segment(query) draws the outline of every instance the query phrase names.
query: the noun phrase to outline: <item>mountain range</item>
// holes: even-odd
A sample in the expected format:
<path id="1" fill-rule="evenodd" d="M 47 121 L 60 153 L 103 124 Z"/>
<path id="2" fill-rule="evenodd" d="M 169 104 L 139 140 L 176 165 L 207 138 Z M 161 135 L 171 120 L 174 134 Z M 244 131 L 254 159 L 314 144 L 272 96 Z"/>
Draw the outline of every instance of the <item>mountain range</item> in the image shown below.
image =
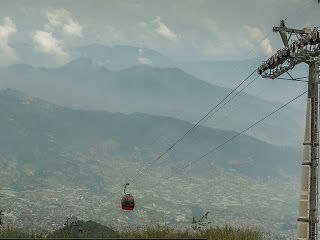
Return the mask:
<path id="1" fill-rule="evenodd" d="M 132 224 L 147 221 L 159 221 L 188 224 L 191 220 L 193 214 L 204 209 L 214 212 L 215 220 L 228 221 L 230 215 L 235 221 L 240 215 L 252 219 L 259 219 L 270 227 L 273 221 L 287 223 L 294 216 L 295 208 L 294 195 L 290 190 L 297 182 L 291 182 L 292 177 L 298 176 L 302 153 L 296 148 L 273 145 L 245 135 L 239 136 L 218 151 L 182 170 L 189 162 L 197 160 L 200 156 L 234 136 L 236 132 L 216 129 L 200 126 L 192 132 L 168 154 L 159 160 L 154 160 L 178 138 L 192 127 L 191 123 L 174 118 L 138 113 L 127 114 L 73 109 L 62 107 L 11 89 L 0 90 L 0 153 L 0 195 L 4 202 L 3 207 L 8 214 L 16 218 L 25 226 L 29 224 L 60 223 L 69 214 L 106 223 Z M 123 184 L 133 178 L 136 179 L 129 189 L 137 198 L 137 210 L 131 214 L 126 214 L 120 211 L 118 206 Z M 273 201 L 273 209 L 268 208 L 269 201 Z M 30 222 L 29 213 L 36 217 Z M 164 179 L 172 175 L 171 180 Z M 279 211 L 283 212 L 280 217 Z"/>
<path id="2" fill-rule="evenodd" d="M 254 71 L 263 63 L 263 59 L 247 59 L 249 60 L 225 61 L 192 61 L 179 63 L 179 67 L 184 71 L 197 77 L 202 80 L 215 85 L 228 88 L 233 88 L 238 83 L 247 77 L 250 73 Z M 280 79 L 273 80 L 266 78 L 259 78 L 255 83 L 245 90 L 246 93 L 269 101 L 274 101 L 283 102 L 302 91 L 308 86 L 304 82 L 288 81 Z M 291 77 L 287 74 L 283 74 L 281 77 L 289 80 L 292 77 L 296 78 L 307 76 L 308 70 L 305 64 L 301 64 L 289 71 Z M 305 104 L 298 103 L 293 105 L 301 109 L 305 109 Z M 257 74 L 253 75 L 257 77 Z M 306 78 L 301 80 L 307 80 Z"/>
<path id="3" fill-rule="evenodd" d="M 203 81 L 177 68 L 162 68 L 143 65 L 136 66 L 117 71 L 112 71 L 96 63 L 92 58 L 80 58 L 58 68 L 33 67 L 25 64 L 20 64 L 0 68 L 1 79 L 0 88 L 13 88 L 32 96 L 38 97 L 60 105 L 75 108 L 91 110 L 104 110 L 123 113 L 142 112 L 154 115 L 161 115 L 184 119 L 194 123 L 232 90 L 217 86 Z M 217 114 L 218 118 L 203 123 L 208 126 L 228 130 L 240 131 L 249 124 L 257 120 L 282 104 L 278 102 L 267 101 L 242 92 L 232 103 Z M 287 107 L 278 116 L 268 120 L 260 127 L 248 134 L 263 140 L 276 144 L 296 146 L 302 142 L 304 110 Z"/>
<path id="4" fill-rule="evenodd" d="M 34 50 L 30 44 L 15 44 L 14 47 L 21 59 L 21 64 L 0 67 L 0 143 L 0 193 L 7 218 L 11 217 L 23 226 L 50 226 L 54 229 L 69 215 L 76 215 L 83 219 L 124 226 L 145 223 L 162 223 L 189 224 L 193 217 L 210 210 L 213 224 L 244 222 L 252 224 L 262 224 L 269 230 L 292 231 L 295 227 L 298 190 L 297 185 L 302 155 L 302 142 L 304 119 L 304 99 L 283 109 L 278 113 L 204 158 L 199 157 L 215 148 L 305 89 L 305 83 L 296 83 L 258 79 L 215 115 L 203 122 L 170 152 L 157 161 L 158 156 L 165 151 L 196 122 L 230 92 L 233 87 L 258 66 L 261 60 L 257 59 L 238 61 L 207 61 L 177 62 L 151 49 L 128 46 L 107 46 L 95 44 L 70 49 L 72 61 L 62 63 Z M 132 213 L 123 213 L 119 207 L 124 182 L 132 183 L 128 189 L 136 198 L 136 210 Z M 301 77 L 305 70 L 302 65 L 293 75 Z M 192 160 L 196 163 L 188 166 Z"/>
<path id="5" fill-rule="evenodd" d="M 65 179 L 71 174 L 71 179 L 82 179 L 91 184 L 90 187 L 103 185 L 104 182 L 100 172 L 94 172 L 103 166 L 110 168 L 108 161 L 116 156 L 126 159 L 133 164 L 137 162 L 142 165 L 152 161 L 180 136 L 192 126 L 190 123 L 173 118 L 149 115 L 141 113 L 126 114 L 94 111 L 76 110 L 58 106 L 36 98 L 26 96 L 14 90 L 7 89 L 0 92 L 1 103 L 0 107 L 1 117 L 0 128 L 3 135 L 0 146 L 3 169 L 14 168 L 14 173 L 1 174 L 2 186 L 5 181 L 11 186 L 25 186 L 28 184 L 18 184 L 27 179 L 39 179 L 38 184 L 45 183 L 44 177 L 49 178 L 54 173 L 60 172 Z M 224 149 L 209 157 L 210 161 L 225 169 L 232 169 L 246 176 L 255 178 L 276 177 L 282 177 L 295 174 L 300 158 L 298 151 L 293 148 L 276 146 L 260 141 L 249 136 L 243 135 L 233 141 Z M 166 162 L 172 168 L 169 173 L 207 152 L 213 147 L 217 146 L 236 134 L 236 132 L 226 131 L 201 126 L 193 132 L 167 156 Z M 207 172 L 208 165 L 196 164 L 194 172 L 203 175 Z"/>
<path id="6" fill-rule="evenodd" d="M 215 85 L 227 88 L 232 88 L 246 77 L 262 63 L 265 59 L 251 59 L 239 60 L 217 61 L 175 61 L 153 49 L 122 45 L 110 46 L 99 44 L 92 44 L 81 46 L 70 49 L 71 60 L 79 58 L 90 58 L 96 64 L 105 67 L 110 70 L 121 70 L 139 65 L 144 65 L 163 68 L 173 68 L 177 67 L 190 74 L 202 80 Z M 306 87 L 305 83 L 283 81 L 279 80 L 271 81 L 268 79 L 260 79 L 244 91 L 249 94 L 270 101 L 275 101 L 284 102 L 302 89 Z M 26 63 L 33 66 L 48 67 L 59 67 L 64 64 L 69 60 L 62 61 L 44 54 L 34 49 L 33 45 L 26 43 L 15 43 L 12 46 L 19 55 L 21 63 Z M 306 65 L 301 64 L 289 73 L 294 77 L 303 77 L 307 76 L 307 72 Z M 296 107 L 304 109 L 306 104 L 295 104 Z M 284 74 L 285 77 L 290 79 L 289 75 Z"/>

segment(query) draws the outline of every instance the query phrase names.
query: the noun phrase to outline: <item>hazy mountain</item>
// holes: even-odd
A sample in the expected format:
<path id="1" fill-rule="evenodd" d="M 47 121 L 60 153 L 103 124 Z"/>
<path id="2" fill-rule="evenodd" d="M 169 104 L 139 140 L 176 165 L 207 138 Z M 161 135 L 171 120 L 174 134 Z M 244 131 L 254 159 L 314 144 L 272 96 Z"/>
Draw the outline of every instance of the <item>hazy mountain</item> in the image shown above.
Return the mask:
<path id="1" fill-rule="evenodd" d="M 147 48 L 141 48 L 130 46 L 120 45 L 110 46 L 98 44 L 85 45 L 87 46 L 76 47 L 69 50 L 70 58 L 68 59 L 87 58 L 91 58 L 98 65 L 104 66 L 111 70 L 119 70 L 138 65 L 146 65 L 158 67 L 175 67 L 178 65 L 174 61 L 154 50 Z M 16 43 L 11 45 L 20 57 L 20 63 L 34 66 L 47 67 L 57 67 L 62 65 L 66 60 L 58 59 L 40 52 L 36 50 L 32 44 L 24 43 Z"/>
<path id="2" fill-rule="evenodd" d="M 121 45 L 117 46 L 110 46 L 98 44 L 93 44 L 74 48 L 69 51 L 70 55 L 70 59 L 85 58 L 90 58 L 95 65 L 103 66 L 111 70 L 120 70 L 139 65 L 144 65 L 156 67 L 179 67 L 184 71 L 202 80 L 215 85 L 227 88 L 233 88 L 253 71 L 262 63 L 264 59 L 258 59 L 219 61 L 196 61 L 176 62 L 156 51 L 148 48 L 141 48 Z M 252 95 L 270 101 L 275 101 L 284 102 L 306 87 L 306 84 L 299 82 L 292 82 L 280 80 L 273 81 L 269 79 L 259 79 L 244 91 Z M 25 43 L 16 43 L 12 45 L 20 58 L 22 64 L 26 63 L 33 66 L 52 67 L 58 67 L 66 63 L 67 59 L 63 61 L 42 53 L 36 50 L 33 45 Z M 303 77 L 307 76 L 307 69 L 304 64 L 300 64 L 294 70 L 290 72 L 293 77 Z M 297 103 L 292 104 L 298 108 L 304 110 L 306 104 Z M 281 77 L 291 78 L 285 74 Z"/>
<path id="3" fill-rule="evenodd" d="M 120 70 L 139 65 L 144 65 L 164 68 L 171 67 L 169 68 L 177 67 L 194 76 L 209 83 L 226 88 L 233 88 L 253 71 L 262 63 L 264 59 L 231 60 L 225 61 L 202 61 L 176 62 L 156 51 L 148 48 L 141 48 L 121 45 L 117 46 L 110 46 L 99 44 L 93 44 L 74 48 L 69 50 L 70 58 L 63 60 L 52 57 L 42 53 L 36 50 L 33 45 L 25 43 L 15 43 L 13 46 L 19 56 L 21 65 L 27 63 L 28 65 L 46 67 L 60 67 L 71 59 L 84 58 L 90 58 L 94 64 L 105 67 L 111 70 Z M 306 84 L 301 82 L 293 82 L 281 80 L 260 79 L 243 91 L 251 95 L 270 101 L 286 102 L 286 100 L 299 93 L 302 89 L 306 89 Z M 290 71 L 291 76 L 296 77 L 307 77 L 307 67 L 303 64 L 299 64 L 295 69 Z M 305 110 L 305 104 L 299 103 L 294 103 L 291 105 L 301 110 Z M 282 77 L 290 79 L 290 75 L 284 74 Z"/>
<path id="4" fill-rule="evenodd" d="M 196 159 L 211 148 L 217 146 L 236 133 L 204 127 L 200 127 L 192 133 L 168 155 L 154 163 L 155 158 L 166 149 L 183 133 L 192 126 L 190 123 L 172 118 L 135 113 L 129 115 L 118 113 L 76 110 L 58 106 L 36 98 L 26 96 L 16 91 L 7 89 L 0 91 L 0 153 L 0 195 L 3 200 L 2 208 L 8 213 L 6 219 L 12 217 L 25 227 L 34 226 L 53 229 L 62 224 L 66 216 L 75 215 L 85 220 L 92 219 L 100 222 L 124 225 L 155 221 L 163 223 L 190 224 L 194 209 L 204 209 L 212 212 L 214 224 L 235 221 L 240 218 L 255 219 L 275 229 L 274 223 L 291 222 L 295 215 L 295 194 L 290 190 L 297 183 L 290 181 L 291 176 L 296 176 L 299 168 L 302 155 L 297 149 L 272 145 L 245 135 L 240 136 L 222 149 L 182 171 L 178 170 L 187 163 Z M 136 211 L 129 214 L 121 212 L 119 205 L 123 184 L 133 177 L 136 181 L 129 186 L 129 192 L 135 194 L 137 203 Z M 174 173 L 174 177 L 168 180 L 162 179 Z M 144 167 L 153 162 L 147 172 Z M 30 220 L 30 214 L 37 217 Z"/>
<path id="5" fill-rule="evenodd" d="M 158 68 L 146 66 L 137 66 L 118 71 L 111 71 L 97 64 L 91 59 L 84 58 L 75 60 L 59 68 L 37 68 L 26 65 L 15 65 L 5 68 L 0 68 L 1 79 L 0 88 L 12 88 L 22 91 L 27 94 L 45 99 L 54 103 L 70 107 L 92 110 L 104 110 L 127 113 L 138 112 L 175 117 L 189 121 L 195 122 L 232 90 L 207 83 L 184 72 L 177 68 Z M 225 108 L 217 114 L 217 118 L 207 121 L 205 125 L 217 128 L 240 131 L 275 108 L 281 103 L 266 101 L 246 94 L 242 94 L 234 100 L 230 106 Z M 304 112 L 288 107 L 276 116 L 268 120 L 249 134 L 268 141 L 285 145 L 301 144 L 303 131 L 303 116 Z"/>
<path id="6" fill-rule="evenodd" d="M 249 60 L 227 61 L 198 61 L 179 63 L 179 67 L 188 73 L 212 84 L 229 88 L 233 88 L 258 67 L 261 65 L 264 59 L 247 59 Z M 267 100 L 284 102 L 303 89 L 306 89 L 306 84 L 301 82 L 296 82 L 281 80 L 272 80 L 265 78 L 261 78 L 244 91 L 250 94 Z M 305 64 L 300 64 L 292 71 L 290 71 L 291 75 L 296 78 L 301 77 L 305 77 L 309 74 Z M 296 107 L 305 109 L 305 104 L 298 103 L 300 104 L 295 104 Z M 284 74 L 281 77 L 290 79 L 290 75 Z M 257 77 L 257 74 L 253 75 Z"/>
<path id="7" fill-rule="evenodd" d="M 95 44 L 90 44 L 92 45 L 84 46 L 73 49 L 73 54 L 77 57 L 94 59 L 97 63 L 102 65 L 106 67 L 111 70 L 119 70 L 137 65 L 148 65 L 158 67 L 174 67 L 178 65 L 174 61 L 167 57 L 154 50 L 147 48 L 139 48 L 131 46 L 110 46 Z"/>
<path id="8" fill-rule="evenodd" d="M 84 166 L 99 165 L 98 158 L 107 165 L 109 156 L 117 155 L 132 161 L 150 161 L 154 155 L 163 151 L 176 139 L 193 125 L 189 123 L 178 119 L 135 113 L 129 115 L 118 113 L 76 110 L 60 107 L 32 97 L 27 97 L 14 90 L 7 89 L 0 92 L 1 103 L 0 108 L 1 116 L 0 129 L 3 134 L 1 140 L 0 148 L 2 157 L 2 164 L 15 165 L 17 173 L 28 176 L 44 177 L 44 171 L 49 174 L 54 170 L 67 171 L 69 166 L 76 170 L 77 166 L 86 177 L 91 176 L 90 183 L 102 181 L 98 172 L 93 172 L 90 166 L 87 173 L 82 172 Z M 227 147 L 216 154 L 212 161 L 219 166 L 227 169 L 232 168 L 242 174 L 253 177 L 279 176 L 283 173 L 291 174 L 296 173 L 297 162 L 301 160 L 297 150 L 292 148 L 275 146 L 245 135 L 238 138 Z M 189 137 L 170 154 L 170 160 L 168 164 L 183 165 L 189 161 L 193 160 L 213 147 L 217 146 L 237 133 L 230 131 L 226 131 L 204 127 L 200 127 L 196 131 L 192 132 Z M 205 174 L 206 165 L 201 164 L 194 171 Z M 138 150 L 140 158 L 132 157 Z M 68 173 L 63 175 L 68 178 Z M 74 172 L 79 174 L 79 170 Z"/>

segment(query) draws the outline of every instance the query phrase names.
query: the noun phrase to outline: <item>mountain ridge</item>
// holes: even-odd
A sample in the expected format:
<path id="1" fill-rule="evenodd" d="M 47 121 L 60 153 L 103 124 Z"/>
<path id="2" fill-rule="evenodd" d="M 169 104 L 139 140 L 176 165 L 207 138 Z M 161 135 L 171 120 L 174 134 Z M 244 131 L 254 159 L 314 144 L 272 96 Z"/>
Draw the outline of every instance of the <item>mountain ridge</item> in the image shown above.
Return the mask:
<path id="1" fill-rule="evenodd" d="M 141 113 L 135 113 L 129 114 L 81 110 L 74 110 L 67 108 L 58 106 L 39 99 L 25 96 L 17 91 L 7 90 L 0 91 L 0 98 L 2 101 L 0 108 L 4 115 L 9 116 L 13 116 L 7 121 L 17 121 L 21 123 L 15 126 L 24 125 L 24 130 L 22 134 L 27 133 L 26 137 L 34 131 L 38 132 L 40 138 L 44 137 L 56 139 L 60 139 L 60 145 L 68 147 L 70 144 L 80 151 L 79 145 L 88 146 L 97 141 L 101 141 L 105 138 L 103 134 L 108 134 L 115 137 L 111 140 L 121 143 L 130 141 L 143 150 L 145 144 L 159 139 L 166 135 L 161 134 L 161 129 L 167 129 L 164 131 L 169 133 L 170 137 L 165 137 L 166 140 L 161 144 L 160 148 L 157 148 L 159 152 L 161 148 L 166 149 L 172 141 L 180 136 L 192 126 L 189 122 L 165 116 L 157 116 Z M 189 145 L 193 143 L 193 138 L 203 141 L 201 148 L 200 153 L 211 146 L 236 134 L 234 131 L 227 131 L 200 126 L 198 129 L 190 134 L 190 140 L 187 136 L 185 144 Z M 276 149 L 286 149 L 285 151 L 292 151 L 291 148 L 278 147 L 258 140 L 246 135 L 242 135 L 238 143 L 252 143 L 260 143 L 256 146 L 256 150 L 262 147 L 271 146 Z M 242 149 L 236 144 L 232 144 L 234 149 Z M 145 132 L 145 136 L 139 136 L 140 132 Z M 224 154 L 232 156 L 236 153 L 225 153 Z M 183 144 L 177 148 L 184 149 Z M 199 153 L 195 150 L 194 157 Z M 73 134 L 69 133 L 74 127 Z M 131 148 L 124 147 L 125 151 Z M 153 125 L 158 127 L 153 130 Z M 149 130 L 152 135 L 147 135 Z M 40 131 L 46 131 L 45 135 Z M 148 129 L 147 133 L 143 128 Z M 36 122 L 32 122 L 33 117 Z M 97 126 L 101 126 L 100 130 Z M 10 120 L 12 118 L 17 120 Z M 6 110 L 4 106 L 7 106 Z M 86 124 L 89 124 L 86 128 Z"/>
<path id="2" fill-rule="evenodd" d="M 87 218 L 106 223 L 118 223 L 124 226 L 129 223 L 140 223 L 150 219 L 178 224 L 190 224 L 192 208 L 200 207 L 219 215 L 219 221 L 227 221 L 232 215 L 236 220 L 240 212 L 246 214 L 247 218 L 260 219 L 265 224 L 273 225 L 275 217 L 278 222 L 286 221 L 278 215 L 281 208 L 286 219 L 291 219 L 295 212 L 293 192 L 289 191 L 292 186 L 291 178 L 299 174 L 302 152 L 295 148 L 272 145 L 246 135 L 241 135 L 222 149 L 181 171 L 184 166 L 236 134 L 236 132 L 227 131 L 200 126 L 193 131 L 168 154 L 158 161 L 154 160 L 194 125 L 188 122 L 170 117 L 161 117 L 138 113 L 129 114 L 72 109 L 54 104 L 11 89 L 0 90 L 0 184 L 0 193 L 4 203 L 3 208 L 26 226 L 30 226 L 30 211 L 45 223 L 60 222 L 64 221 L 67 214 Z M 130 187 L 130 191 L 136 198 L 137 204 L 136 210 L 128 220 L 119 207 L 123 186 L 128 179 L 139 176 Z M 273 208 L 267 208 L 271 196 L 276 196 L 281 200 L 272 200 Z M 99 216 L 96 211 L 109 213 Z M 198 202 L 200 193 L 204 202 Z M 139 172 L 152 164 L 147 171 Z M 171 175 L 175 176 L 167 180 L 163 180 Z"/>
<path id="3" fill-rule="evenodd" d="M 213 85 L 194 77 L 178 68 L 163 68 L 148 66 L 135 66 L 117 71 L 111 71 L 103 66 L 95 64 L 93 60 L 79 59 L 58 68 L 28 68 L 23 65 L 18 65 L 0 69 L 2 76 L 0 83 L 0 88 L 12 88 L 57 104 L 69 107 L 93 110 L 107 110 L 127 113 L 134 112 L 142 112 L 157 115 L 164 115 L 195 122 L 232 90 Z M 219 128 L 227 130 L 239 130 L 247 126 L 249 120 L 259 118 L 282 104 L 278 102 L 270 102 L 241 92 L 239 97 L 230 104 L 233 109 L 232 117 L 224 117 L 225 120 L 218 122 Z M 300 143 L 299 134 L 291 129 L 303 129 L 302 119 L 303 112 L 289 107 L 281 112 L 283 117 L 290 120 L 289 124 L 285 121 L 278 121 L 271 119 L 261 128 L 249 133 L 256 137 L 271 142 L 282 144 L 296 145 Z M 220 118 L 227 114 L 230 107 L 226 107 L 218 114 Z M 217 122 L 208 121 L 206 124 L 211 127 L 216 127 Z"/>

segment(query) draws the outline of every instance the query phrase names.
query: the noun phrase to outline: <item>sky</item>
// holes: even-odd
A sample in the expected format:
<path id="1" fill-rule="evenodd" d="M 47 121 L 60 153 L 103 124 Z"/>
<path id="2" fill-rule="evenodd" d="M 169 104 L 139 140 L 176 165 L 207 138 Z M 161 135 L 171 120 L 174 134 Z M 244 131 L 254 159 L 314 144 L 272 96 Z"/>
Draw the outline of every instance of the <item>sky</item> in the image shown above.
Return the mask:
<path id="1" fill-rule="evenodd" d="M 107 0 L 57 0 L 53 1 L 41 0 L 0 0 L 0 64 L 13 64 L 19 62 L 19 53 L 14 47 L 14 43 L 27 43 L 32 44 L 33 50 L 46 56 L 63 61 L 69 58 L 73 47 L 91 44 L 118 45 L 127 45 L 151 48 L 177 61 L 222 60 L 246 59 L 257 57 L 266 58 L 276 51 L 281 45 L 280 37 L 272 31 L 272 26 L 279 25 L 280 19 L 287 18 L 287 26 L 294 27 L 316 26 L 320 25 L 320 7 L 315 0 L 230 0 Z"/>

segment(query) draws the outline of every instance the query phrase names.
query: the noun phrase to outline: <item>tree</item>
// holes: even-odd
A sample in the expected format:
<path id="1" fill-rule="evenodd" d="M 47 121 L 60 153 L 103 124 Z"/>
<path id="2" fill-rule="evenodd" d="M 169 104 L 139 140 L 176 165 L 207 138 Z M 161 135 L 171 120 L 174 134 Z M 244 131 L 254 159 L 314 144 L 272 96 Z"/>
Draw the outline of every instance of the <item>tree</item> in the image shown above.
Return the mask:
<path id="1" fill-rule="evenodd" d="M 209 212 L 207 211 L 202 217 L 197 220 L 195 217 L 192 218 L 192 222 L 191 227 L 195 230 L 200 230 L 206 227 L 212 222 L 208 221 L 208 216 Z"/>

